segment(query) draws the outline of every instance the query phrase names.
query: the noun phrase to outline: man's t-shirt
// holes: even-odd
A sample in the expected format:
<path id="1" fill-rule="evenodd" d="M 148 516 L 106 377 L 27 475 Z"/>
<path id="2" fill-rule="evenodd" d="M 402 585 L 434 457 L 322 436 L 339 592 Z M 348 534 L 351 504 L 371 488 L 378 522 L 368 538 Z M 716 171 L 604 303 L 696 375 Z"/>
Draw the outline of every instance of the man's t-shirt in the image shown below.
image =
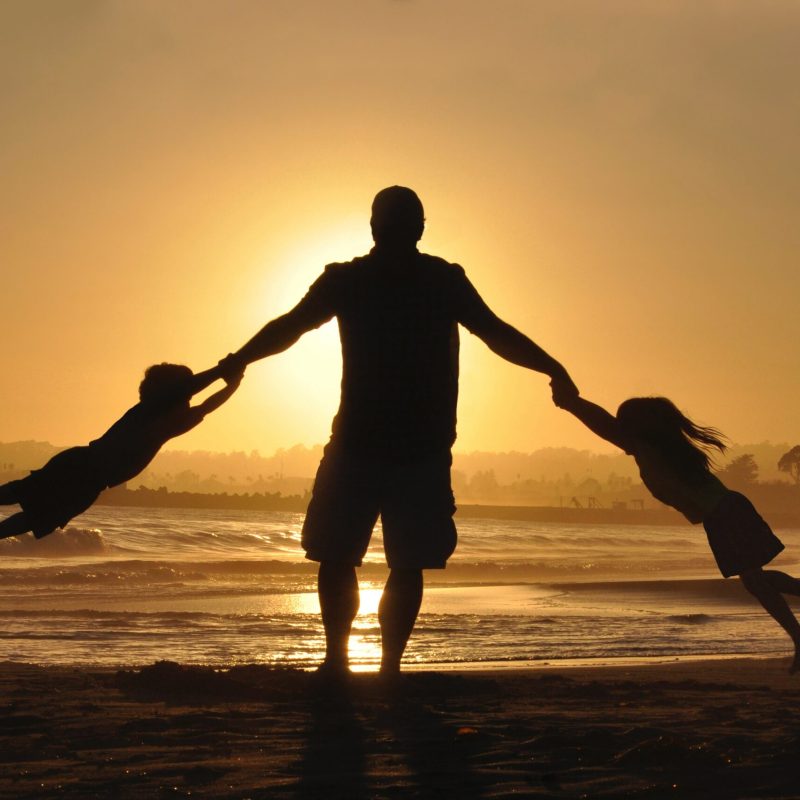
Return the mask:
<path id="1" fill-rule="evenodd" d="M 493 315 L 469 281 L 461 267 L 414 250 L 403 254 L 374 251 L 347 263 L 330 264 L 293 311 L 310 329 L 337 316 L 342 347 L 343 365 L 340 408 L 333 422 L 333 441 L 349 450 L 382 458 L 416 458 L 451 447 L 456 437 L 456 408 L 458 385 L 458 322 L 472 331 Z"/>

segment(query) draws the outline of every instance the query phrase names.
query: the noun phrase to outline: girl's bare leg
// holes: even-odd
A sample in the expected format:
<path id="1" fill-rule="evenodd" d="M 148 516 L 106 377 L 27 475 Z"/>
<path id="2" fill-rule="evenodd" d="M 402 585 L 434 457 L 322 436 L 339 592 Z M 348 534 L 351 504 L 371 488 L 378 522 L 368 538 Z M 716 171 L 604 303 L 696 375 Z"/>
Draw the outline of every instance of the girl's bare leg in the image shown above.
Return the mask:
<path id="1" fill-rule="evenodd" d="M 776 590 L 782 594 L 786 594 L 800 596 L 800 580 L 780 571 L 772 570 L 763 570 L 763 574 L 769 581 Z"/>
<path id="2" fill-rule="evenodd" d="M 18 512 L 0 522 L 0 539 L 6 538 L 23 534 L 31 530 L 31 526 L 24 512 Z"/>
<path id="3" fill-rule="evenodd" d="M 800 670 L 800 625 L 779 589 L 775 586 L 771 577 L 759 568 L 742 573 L 740 577 L 744 586 L 761 604 L 764 608 L 790 636 L 795 646 L 795 655 L 789 671 L 794 673 Z"/>

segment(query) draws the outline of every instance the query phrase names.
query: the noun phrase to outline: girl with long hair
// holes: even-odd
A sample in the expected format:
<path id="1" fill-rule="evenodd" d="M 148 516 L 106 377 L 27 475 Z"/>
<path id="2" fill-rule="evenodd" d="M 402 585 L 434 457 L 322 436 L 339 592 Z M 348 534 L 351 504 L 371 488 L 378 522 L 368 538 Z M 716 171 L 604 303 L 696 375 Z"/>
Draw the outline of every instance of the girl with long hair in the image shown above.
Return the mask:
<path id="1" fill-rule="evenodd" d="M 725 450 L 724 436 L 714 428 L 699 426 L 686 416 L 669 400 L 663 397 L 638 397 L 623 401 L 615 416 L 596 404 L 562 388 L 557 381 L 552 381 L 553 398 L 556 405 L 570 412 L 600 437 L 621 448 L 636 460 L 643 483 L 655 498 L 679 511 L 693 524 L 703 523 L 717 566 L 724 577 L 738 575 L 745 587 L 789 635 L 795 645 L 795 654 L 790 669 L 791 674 L 800 670 L 800 626 L 783 595 L 800 596 L 800 580 L 780 571 L 762 569 L 785 548 L 747 498 L 743 495 L 726 487 L 712 471 L 714 451 L 721 453 Z"/>

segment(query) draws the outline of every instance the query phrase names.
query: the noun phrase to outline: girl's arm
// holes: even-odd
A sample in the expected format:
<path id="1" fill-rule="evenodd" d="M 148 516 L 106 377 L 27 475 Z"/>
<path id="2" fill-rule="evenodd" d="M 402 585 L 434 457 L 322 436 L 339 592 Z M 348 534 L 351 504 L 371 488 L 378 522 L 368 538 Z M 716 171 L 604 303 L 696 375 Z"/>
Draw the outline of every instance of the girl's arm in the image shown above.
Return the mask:
<path id="1" fill-rule="evenodd" d="M 623 434 L 616 418 L 602 407 L 579 396 L 575 396 L 569 393 L 560 392 L 557 385 L 553 385 L 553 400 L 557 406 L 570 412 L 595 434 L 629 453 L 632 452 L 632 445 Z"/>

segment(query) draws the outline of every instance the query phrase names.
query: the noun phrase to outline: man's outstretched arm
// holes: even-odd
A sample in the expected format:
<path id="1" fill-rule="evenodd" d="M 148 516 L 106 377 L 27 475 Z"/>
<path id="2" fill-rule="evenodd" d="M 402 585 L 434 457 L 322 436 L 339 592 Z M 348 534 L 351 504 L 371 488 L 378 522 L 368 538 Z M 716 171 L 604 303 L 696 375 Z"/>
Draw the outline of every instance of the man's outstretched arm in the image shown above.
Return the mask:
<path id="1" fill-rule="evenodd" d="M 303 318 L 292 311 L 269 322 L 244 345 L 228 357 L 236 359 L 242 366 L 261 359 L 282 352 L 291 346 L 306 332 L 316 326 L 312 324 L 305 324 Z"/>
<path id="2" fill-rule="evenodd" d="M 567 371 L 562 364 L 550 355 L 546 351 L 517 329 L 492 314 L 494 318 L 477 334 L 493 352 L 510 362 L 535 371 L 543 373 L 553 378 L 570 380 Z"/>
<path id="3" fill-rule="evenodd" d="M 558 383 L 563 393 L 578 395 L 578 390 L 564 366 L 533 341 L 511 325 L 500 319 L 486 307 L 479 319 L 470 322 L 467 326 L 469 330 L 480 338 L 496 354 L 508 361 L 531 370 L 545 374 Z"/>
<path id="4" fill-rule="evenodd" d="M 565 395 L 579 396 L 578 390 L 564 366 L 538 345 L 514 327 L 501 319 L 490 309 L 474 287 L 462 272 L 460 286 L 457 294 L 459 307 L 458 321 L 472 333 L 477 336 L 495 353 L 511 363 L 548 375 Z"/>
<path id="5" fill-rule="evenodd" d="M 292 346 L 305 333 L 321 325 L 333 316 L 322 299 L 322 293 L 318 290 L 319 280 L 298 305 L 289 312 L 269 322 L 238 350 L 222 359 L 219 365 L 224 375 L 232 375 L 254 361 L 282 352 Z"/>

